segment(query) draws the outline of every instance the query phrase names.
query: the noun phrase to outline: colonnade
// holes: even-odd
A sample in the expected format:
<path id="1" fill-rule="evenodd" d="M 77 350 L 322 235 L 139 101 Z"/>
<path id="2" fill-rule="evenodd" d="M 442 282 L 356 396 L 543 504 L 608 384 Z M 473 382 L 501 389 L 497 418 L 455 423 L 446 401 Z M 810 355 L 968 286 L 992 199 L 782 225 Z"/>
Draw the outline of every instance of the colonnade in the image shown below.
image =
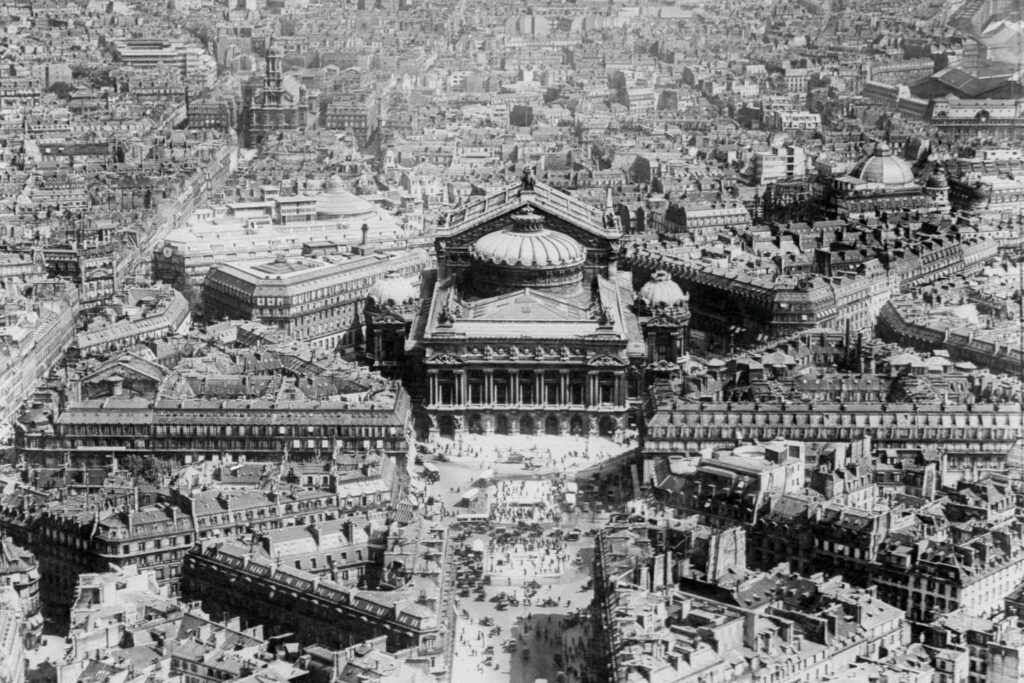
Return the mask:
<path id="1" fill-rule="evenodd" d="M 521 407 L 575 407 L 626 406 L 627 394 L 625 367 L 619 368 L 581 371 L 534 368 L 504 370 L 490 369 L 476 370 L 456 369 L 450 370 L 432 369 L 428 371 L 429 391 L 428 407 L 489 407 L 494 406 Z"/>

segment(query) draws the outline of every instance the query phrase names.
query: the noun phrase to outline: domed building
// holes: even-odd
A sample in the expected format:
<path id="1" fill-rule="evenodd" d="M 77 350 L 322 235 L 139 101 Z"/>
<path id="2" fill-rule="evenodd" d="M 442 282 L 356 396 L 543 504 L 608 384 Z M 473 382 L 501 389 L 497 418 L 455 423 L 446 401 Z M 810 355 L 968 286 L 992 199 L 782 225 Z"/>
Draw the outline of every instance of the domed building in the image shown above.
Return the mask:
<path id="1" fill-rule="evenodd" d="M 642 286 L 637 297 L 637 310 L 641 327 L 647 346 L 647 356 L 650 363 L 662 368 L 672 369 L 667 365 L 676 363 L 686 352 L 690 316 L 689 297 L 671 277 L 669 273 L 659 270 L 652 274 L 649 281 Z"/>
<path id="2" fill-rule="evenodd" d="M 399 272 L 392 271 L 376 282 L 367 297 L 380 307 L 404 307 L 415 302 L 418 297 L 418 292 L 411 282 L 403 277 Z"/>
<path id="3" fill-rule="evenodd" d="M 512 226 L 481 236 L 470 248 L 472 280 L 479 292 L 499 292 L 527 288 L 568 291 L 582 283 L 586 253 L 582 246 L 571 236 L 544 228 L 544 218 L 529 207 L 511 217 Z"/>
<path id="4" fill-rule="evenodd" d="M 373 368 L 386 372 L 390 371 L 394 373 L 401 369 L 405 353 L 405 344 L 419 304 L 420 294 L 418 288 L 398 272 L 390 272 L 374 284 L 369 293 L 364 311 L 366 326 L 365 359 Z"/>
<path id="5" fill-rule="evenodd" d="M 876 143 L 871 153 L 857 162 L 849 173 L 834 178 L 827 194 L 827 211 L 831 217 L 855 219 L 880 212 L 892 212 L 904 210 L 930 211 L 936 209 L 932 199 L 916 181 L 910 164 L 895 154 L 891 146 L 884 140 Z"/>
<path id="6" fill-rule="evenodd" d="M 316 197 L 316 211 L 318 220 L 336 220 L 358 222 L 368 221 L 376 216 L 376 206 L 349 191 L 344 187 L 344 182 L 337 174 L 328 179 L 322 193 Z"/>
<path id="7" fill-rule="evenodd" d="M 672 309 L 686 302 L 688 298 L 678 284 L 674 282 L 666 271 L 660 270 L 652 274 L 651 279 L 640 289 L 639 298 L 647 309 L 654 310 Z"/>
<path id="8" fill-rule="evenodd" d="M 942 167 L 936 167 L 931 174 L 925 184 L 925 191 L 931 199 L 937 211 L 947 213 L 950 209 L 949 194 L 950 188 L 947 176 Z"/>
<path id="9" fill-rule="evenodd" d="M 406 345 L 406 365 L 418 367 L 423 409 L 415 424 L 421 436 L 451 438 L 460 433 L 500 434 L 613 435 L 628 427 L 640 399 L 647 353 L 639 322 L 632 305 L 634 295 L 630 273 L 618 273 L 616 261 L 622 229 L 611 205 L 601 210 L 537 181 L 528 172 L 521 183 L 480 198 L 452 214 L 436 236 L 437 271 L 425 274 L 423 292 L 430 291 L 429 300 L 422 304 Z"/>
<path id="10" fill-rule="evenodd" d="M 884 187 L 904 187 L 915 182 L 913 172 L 909 164 L 904 160 L 894 155 L 890 145 L 883 141 L 876 144 L 873 153 L 859 161 L 851 171 L 849 175 L 860 180 L 866 184 L 874 184 Z"/>

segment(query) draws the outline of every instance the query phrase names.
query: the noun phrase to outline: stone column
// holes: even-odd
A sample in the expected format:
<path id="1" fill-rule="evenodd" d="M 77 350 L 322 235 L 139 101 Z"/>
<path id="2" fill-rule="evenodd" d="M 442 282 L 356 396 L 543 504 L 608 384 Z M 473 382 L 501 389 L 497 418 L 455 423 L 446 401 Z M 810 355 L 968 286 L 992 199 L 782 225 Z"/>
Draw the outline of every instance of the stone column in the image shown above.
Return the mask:
<path id="1" fill-rule="evenodd" d="M 433 406 L 437 404 L 437 390 L 438 386 L 437 375 L 437 371 L 431 370 L 429 373 L 429 401 L 428 405 Z"/>
<path id="2" fill-rule="evenodd" d="M 599 405 L 598 386 L 597 374 L 591 371 L 587 373 L 587 390 L 586 405 L 593 407 Z"/>
<path id="3" fill-rule="evenodd" d="M 465 406 L 468 402 L 468 372 L 463 369 L 458 373 L 458 384 L 459 398 L 458 402 L 460 406 Z"/>
<path id="4" fill-rule="evenodd" d="M 569 374 L 568 370 L 560 370 L 560 405 L 564 406 L 569 404 L 569 390 L 568 386 L 569 382 Z M 563 427 L 563 433 L 566 431 Z"/>
<path id="5" fill-rule="evenodd" d="M 493 370 L 487 368 L 484 373 L 483 403 L 486 405 L 493 405 L 494 401 L 494 391 Z"/>
<path id="6" fill-rule="evenodd" d="M 514 369 L 509 372 L 510 383 L 509 390 L 509 400 L 512 405 L 520 405 L 521 399 L 519 382 L 520 376 L 520 372 L 518 369 Z"/>
<path id="7" fill-rule="evenodd" d="M 534 405 L 544 405 L 546 401 L 543 390 L 544 386 L 544 374 L 543 370 L 538 370 L 534 372 L 534 388 L 535 396 Z"/>

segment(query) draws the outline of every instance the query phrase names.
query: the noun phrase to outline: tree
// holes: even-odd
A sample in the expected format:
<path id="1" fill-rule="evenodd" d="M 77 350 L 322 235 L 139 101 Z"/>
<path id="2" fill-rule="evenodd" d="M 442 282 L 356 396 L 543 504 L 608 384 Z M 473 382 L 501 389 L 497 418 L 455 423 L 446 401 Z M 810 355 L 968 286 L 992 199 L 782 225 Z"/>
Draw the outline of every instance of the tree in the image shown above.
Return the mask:
<path id="1" fill-rule="evenodd" d="M 46 92 L 56 94 L 60 99 L 65 100 L 69 98 L 70 93 L 74 88 L 71 84 L 61 81 L 51 84 L 46 90 Z"/>
<path id="2" fill-rule="evenodd" d="M 543 100 L 544 104 L 549 104 L 562 97 L 562 91 L 560 87 L 551 87 L 547 88 L 543 96 Z"/>
<path id="3" fill-rule="evenodd" d="M 156 484 L 160 482 L 164 475 L 169 474 L 172 468 L 170 464 L 158 459 L 152 454 L 143 456 L 136 454 L 131 454 L 122 462 L 122 468 L 130 473 L 137 479 Z"/>

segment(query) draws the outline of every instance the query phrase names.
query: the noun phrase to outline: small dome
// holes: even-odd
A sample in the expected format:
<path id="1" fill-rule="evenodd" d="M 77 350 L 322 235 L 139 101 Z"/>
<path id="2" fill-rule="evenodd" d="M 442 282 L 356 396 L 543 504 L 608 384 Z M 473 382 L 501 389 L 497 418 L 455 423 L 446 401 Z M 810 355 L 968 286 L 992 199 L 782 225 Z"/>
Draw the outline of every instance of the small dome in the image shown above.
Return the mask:
<path id="1" fill-rule="evenodd" d="M 379 305 L 402 305 L 413 301 L 419 296 L 416 288 L 406 279 L 396 272 L 389 272 L 375 283 L 368 296 Z"/>
<path id="2" fill-rule="evenodd" d="M 945 173 L 941 168 L 937 168 L 931 175 L 926 183 L 926 187 L 930 189 L 948 189 L 948 181 Z"/>
<path id="3" fill-rule="evenodd" d="M 317 217 L 329 219 L 335 218 L 345 220 L 367 219 L 373 216 L 375 209 L 374 205 L 348 191 L 340 177 L 334 175 L 326 182 L 324 191 L 316 198 Z"/>
<path id="4" fill-rule="evenodd" d="M 500 266 L 518 266 L 530 268 L 541 268 L 581 266 L 585 259 L 585 253 L 581 245 L 572 237 L 543 227 L 543 217 L 532 213 L 522 213 L 513 216 L 513 227 L 489 233 L 478 239 L 471 249 L 471 254 L 475 260 Z"/>
<path id="5" fill-rule="evenodd" d="M 651 308 L 673 307 L 678 305 L 686 300 L 685 295 L 679 286 L 666 271 L 659 270 L 652 274 L 651 279 L 643 285 L 639 294 L 641 299 Z"/>
<path id="6" fill-rule="evenodd" d="M 913 183 L 914 177 L 911 167 L 906 161 L 894 155 L 888 143 L 882 141 L 877 143 L 872 154 L 858 162 L 851 172 L 851 175 L 869 183 L 878 183 L 891 186 L 901 186 Z"/>

